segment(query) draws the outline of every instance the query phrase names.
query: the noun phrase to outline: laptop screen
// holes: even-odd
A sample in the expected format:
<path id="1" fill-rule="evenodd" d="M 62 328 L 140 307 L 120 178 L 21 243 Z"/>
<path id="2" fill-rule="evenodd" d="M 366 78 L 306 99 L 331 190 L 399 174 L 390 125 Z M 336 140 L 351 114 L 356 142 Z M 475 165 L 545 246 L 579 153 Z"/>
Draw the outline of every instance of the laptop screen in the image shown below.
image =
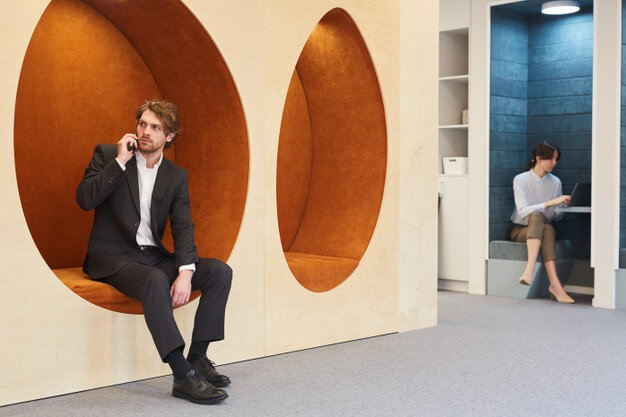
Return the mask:
<path id="1" fill-rule="evenodd" d="M 568 206 L 571 207 L 578 207 L 582 206 L 586 207 L 591 206 L 591 183 L 577 183 L 572 191 L 571 200 Z"/>

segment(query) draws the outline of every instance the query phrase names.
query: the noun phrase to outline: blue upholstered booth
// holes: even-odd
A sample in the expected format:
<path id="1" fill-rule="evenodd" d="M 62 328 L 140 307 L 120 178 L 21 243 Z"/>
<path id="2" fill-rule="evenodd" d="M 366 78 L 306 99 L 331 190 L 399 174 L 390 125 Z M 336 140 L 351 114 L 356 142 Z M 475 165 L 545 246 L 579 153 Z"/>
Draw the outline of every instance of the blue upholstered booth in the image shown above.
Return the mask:
<path id="1" fill-rule="evenodd" d="M 512 186 L 513 177 L 524 170 L 531 157 L 530 151 L 538 141 L 548 140 L 561 148 L 561 159 L 554 173 L 562 180 L 564 193 L 571 193 L 576 182 L 591 182 L 591 153 L 593 50 L 593 9 L 590 1 L 584 2 L 585 7 L 577 14 L 562 16 L 541 16 L 539 0 L 498 6 L 491 8 L 490 129 L 489 241 L 507 241 L 512 223 L 510 218 L 514 205 Z M 590 255 L 590 216 L 586 214 L 571 214 L 555 225 L 558 239 L 563 240 L 559 245 L 571 248 L 567 261 L 577 259 L 576 263 L 588 264 Z M 516 280 L 521 272 L 511 265 L 510 277 L 500 255 L 497 277 L 493 268 L 488 268 L 488 288 L 502 288 L 502 281 Z M 593 287 L 592 271 L 587 267 L 584 274 L 573 274 L 574 285 Z M 510 245 L 499 245 L 500 250 L 517 250 Z M 504 295 L 500 290 L 499 295 L 519 296 L 519 292 Z"/>

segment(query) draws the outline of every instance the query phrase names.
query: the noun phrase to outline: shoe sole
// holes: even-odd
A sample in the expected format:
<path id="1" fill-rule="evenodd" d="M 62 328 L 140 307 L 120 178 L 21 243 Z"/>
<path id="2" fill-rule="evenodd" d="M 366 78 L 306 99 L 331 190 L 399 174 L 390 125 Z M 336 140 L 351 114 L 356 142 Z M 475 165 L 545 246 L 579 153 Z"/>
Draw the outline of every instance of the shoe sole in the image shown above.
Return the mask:
<path id="1" fill-rule="evenodd" d="M 231 381 L 230 380 L 226 382 L 215 382 L 207 381 L 210 383 L 214 386 L 220 388 L 226 387 L 226 386 L 230 385 Z"/>
<path id="2" fill-rule="evenodd" d="M 203 404 L 215 404 L 220 402 L 228 398 L 228 395 L 225 391 L 224 395 L 218 397 L 207 399 L 202 399 L 194 398 L 181 391 L 173 389 L 172 394 L 174 397 L 184 399 L 194 403 Z"/>

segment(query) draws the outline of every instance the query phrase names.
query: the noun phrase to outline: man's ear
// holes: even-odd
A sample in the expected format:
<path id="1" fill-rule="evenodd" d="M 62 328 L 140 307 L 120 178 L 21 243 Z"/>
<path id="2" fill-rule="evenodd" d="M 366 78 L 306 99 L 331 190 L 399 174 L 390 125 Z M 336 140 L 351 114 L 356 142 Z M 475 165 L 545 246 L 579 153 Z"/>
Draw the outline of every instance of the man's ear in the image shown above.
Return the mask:
<path id="1" fill-rule="evenodd" d="M 173 139 L 175 135 L 175 133 L 174 132 L 170 132 L 172 133 L 168 134 L 166 138 L 166 142 L 171 142 Z"/>

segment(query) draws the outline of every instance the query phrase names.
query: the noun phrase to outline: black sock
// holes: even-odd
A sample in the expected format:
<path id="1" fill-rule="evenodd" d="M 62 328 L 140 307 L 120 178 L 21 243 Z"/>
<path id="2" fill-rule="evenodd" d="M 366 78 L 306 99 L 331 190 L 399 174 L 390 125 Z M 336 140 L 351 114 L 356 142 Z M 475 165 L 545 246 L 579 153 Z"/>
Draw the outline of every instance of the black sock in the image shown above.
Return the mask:
<path id="1" fill-rule="evenodd" d="M 184 358 L 182 347 L 171 352 L 165 357 L 165 361 L 168 363 L 172 370 L 175 378 L 180 379 L 185 378 L 188 372 L 192 370 L 190 363 Z"/>
<path id="2" fill-rule="evenodd" d="M 200 341 L 193 341 L 190 346 L 189 351 L 187 357 L 187 361 L 190 363 L 196 362 L 195 361 L 200 358 L 206 356 L 206 352 L 210 342 Z"/>

